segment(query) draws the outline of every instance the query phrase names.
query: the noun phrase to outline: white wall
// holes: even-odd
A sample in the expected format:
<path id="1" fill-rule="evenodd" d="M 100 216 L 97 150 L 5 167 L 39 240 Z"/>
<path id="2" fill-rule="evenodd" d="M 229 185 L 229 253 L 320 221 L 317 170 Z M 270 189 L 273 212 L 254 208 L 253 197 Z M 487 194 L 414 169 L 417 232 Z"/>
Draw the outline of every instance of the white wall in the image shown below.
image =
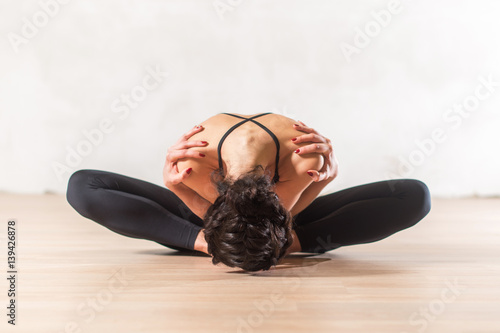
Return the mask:
<path id="1" fill-rule="evenodd" d="M 402 1 L 384 28 L 376 22 L 373 13 L 387 9 L 392 1 L 292 1 L 288 0 L 198 1 L 193 0 L 91 1 L 4 1 L 0 11 L 0 191 L 28 193 L 64 192 L 71 171 L 86 168 L 114 171 L 160 184 L 164 154 L 183 132 L 215 113 L 232 112 L 249 114 L 272 111 L 301 120 L 332 139 L 340 165 L 340 176 L 326 191 L 333 191 L 363 183 L 391 178 L 417 178 L 426 182 L 435 196 L 500 195 L 500 133 L 500 85 L 484 88 L 479 78 L 500 82 L 499 2 L 494 0 L 470 1 Z M 120 95 L 140 92 L 143 78 L 155 67 L 170 74 L 126 115 Z M 97 128 L 106 117 L 114 129 L 90 147 L 89 154 L 69 167 L 67 161 L 68 149 L 75 149 L 86 140 L 83 132 Z M 464 102 L 473 110 L 460 115 L 451 108 Z M 440 130 L 443 141 L 429 145 L 432 133 Z M 358 35 L 364 28 L 372 29 L 367 41 Z M 428 154 L 424 154 L 415 141 L 427 142 Z M 53 167 L 57 164 L 68 167 L 58 177 Z M 356 52 L 347 57 L 344 50 L 357 46 Z M 404 166 L 400 159 L 412 161 Z M 220 4 L 218 13 L 213 3 Z M 43 13 L 44 7 L 53 17 Z"/>

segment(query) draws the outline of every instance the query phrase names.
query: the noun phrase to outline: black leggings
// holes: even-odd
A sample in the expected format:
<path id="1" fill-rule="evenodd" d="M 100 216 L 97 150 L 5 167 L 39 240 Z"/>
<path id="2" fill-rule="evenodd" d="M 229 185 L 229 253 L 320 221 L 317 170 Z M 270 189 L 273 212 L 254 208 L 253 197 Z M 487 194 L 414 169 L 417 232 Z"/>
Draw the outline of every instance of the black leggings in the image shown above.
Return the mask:
<path id="1" fill-rule="evenodd" d="M 293 227 L 299 239 L 303 252 L 322 253 L 342 246 L 374 242 L 412 226 L 426 216 L 430 209 L 430 195 L 427 187 L 423 182 L 412 179 L 400 179 L 383 181 L 361 185 L 318 197 L 305 209 L 293 217 Z M 95 170 L 79 170 L 70 177 L 67 192 L 67 200 L 74 209 L 82 215 L 120 234 L 130 237 L 150 240 L 177 250 L 185 249 L 193 250 L 196 237 L 203 226 L 203 220 L 196 216 L 171 190 L 141 180 L 110 172 Z"/>

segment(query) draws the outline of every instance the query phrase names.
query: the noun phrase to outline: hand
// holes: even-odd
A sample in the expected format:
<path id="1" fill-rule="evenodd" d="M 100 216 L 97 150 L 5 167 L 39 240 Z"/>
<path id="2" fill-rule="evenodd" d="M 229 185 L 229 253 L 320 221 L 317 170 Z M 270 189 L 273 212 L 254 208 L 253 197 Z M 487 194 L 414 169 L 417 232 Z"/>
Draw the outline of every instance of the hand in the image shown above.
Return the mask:
<path id="1" fill-rule="evenodd" d="M 334 154 L 330 139 L 325 137 L 312 128 L 306 126 L 303 122 L 299 121 L 300 124 L 294 124 L 293 127 L 297 130 L 302 132 L 309 133 L 297 137 L 294 143 L 312 142 L 314 144 L 307 145 L 300 148 L 298 153 L 299 155 L 311 153 L 321 153 L 324 157 L 324 163 L 321 170 L 308 170 L 308 173 L 315 182 L 318 182 L 326 180 L 332 180 L 337 176 L 338 170 L 338 162 Z"/>
<path id="2" fill-rule="evenodd" d="M 184 181 L 188 177 L 193 168 L 189 168 L 180 173 L 177 167 L 177 161 L 182 158 L 188 157 L 195 158 L 203 158 L 205 155 L 193 150 L 189 150 L 189 148 L 206 146 L 209 143 L 205 141 L 187 141 L 190 137 L 204 129 L 203 126 L 197 126 L 183 135 L 177 142 L 177 143 L 171 146 L 168 150 L 165 163 L 163 170 L 163 178 L 165 186 L 169 187 L 174 186 Z"/>

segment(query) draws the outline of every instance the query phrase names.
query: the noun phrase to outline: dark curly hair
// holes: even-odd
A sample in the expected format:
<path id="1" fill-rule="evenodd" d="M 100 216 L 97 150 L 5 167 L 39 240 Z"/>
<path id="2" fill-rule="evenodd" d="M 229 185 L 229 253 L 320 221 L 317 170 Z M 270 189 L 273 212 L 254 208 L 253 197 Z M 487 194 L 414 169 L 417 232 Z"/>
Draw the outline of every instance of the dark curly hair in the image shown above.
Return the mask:
<path id="1" fill-rule="evenodd" d="M 208 252 L 213 256 L 212 261 L 214 265 L 220 262 L 230 267 L 238 267 L 248 271 L 267 270 L 276 265 L 281 260 L 292 243 L 291 227 L 292 219 L 290 212 L 284 208 L 273 189 L 270 175 L 266 173 L 259 175 L 255 171 L 263 166 L 258 166 L 253 170 L 240 176 L 236 180 L 224 179 L 221 169 L 214 171 L 211 178 L 217 188 L 219 196 L 207 211 L 204 217 L 205 236 L 208 246 Z"/>

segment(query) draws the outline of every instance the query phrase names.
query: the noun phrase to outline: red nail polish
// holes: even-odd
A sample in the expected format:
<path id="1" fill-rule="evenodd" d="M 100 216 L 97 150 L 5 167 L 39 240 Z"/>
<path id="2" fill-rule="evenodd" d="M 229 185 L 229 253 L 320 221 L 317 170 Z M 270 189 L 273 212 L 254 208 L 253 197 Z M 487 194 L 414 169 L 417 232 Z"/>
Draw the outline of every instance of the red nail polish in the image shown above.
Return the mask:
<path id="1" fill-rule="evenodd" d="M 292 138 L 292 141 L 296 141 L 298 139 L 296 138 Z"/>
<path id="2" fill-rule="evenodd" d="M 209 142 L 205 141 L 201 141 L 203 145 L 204 144 L 207 144 Z"/>
<path id="3" fill-rule="evenodd" d="M 298 124 L 294 124 L 294 126 L 301 126 Z"/>
<path id="4" fill-rule="evenodd" d="M 198 154 L 202 157 L 205 157 L 206 155 L 202 153 L 200 153 Z"/>
<path id="5" fill-rule="evenodd" d="M 309 176 L 311 176 L 312 178 L 313 174 L 312 172 L 311 172 L 307 172 Z"/>
<path id="6" fill-rule="evenodd" d="M 294 153 L 299 153 L 300 151 L 300 149 L 298 149 L 294 151 L 296 152 Z"/>
<path id="7" fill-rule="evenodd" d="M 188 168 L 186 172 L 189 174 L 191 173 L 192 169 L 193 168 L 189 168 L 189 170 Z"/>

